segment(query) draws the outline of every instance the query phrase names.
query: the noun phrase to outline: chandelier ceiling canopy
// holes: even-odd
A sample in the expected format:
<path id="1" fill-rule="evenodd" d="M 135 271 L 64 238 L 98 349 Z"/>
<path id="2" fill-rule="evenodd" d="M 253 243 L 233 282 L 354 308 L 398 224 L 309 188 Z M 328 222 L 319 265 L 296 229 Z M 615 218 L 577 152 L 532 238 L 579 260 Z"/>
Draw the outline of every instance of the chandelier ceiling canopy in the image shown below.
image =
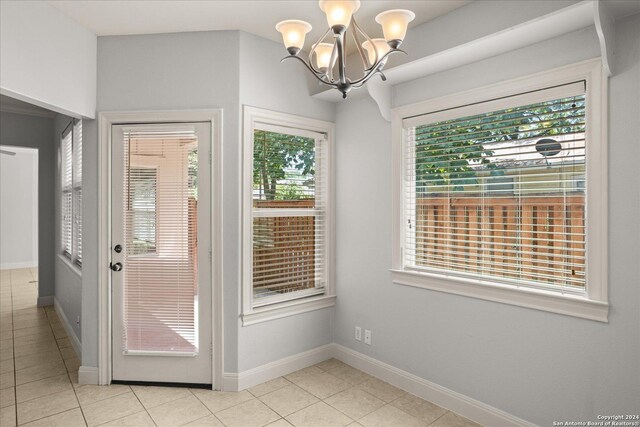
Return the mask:
<path id="1" fill-rule="evenodd" d="M 299 20 L 286 20 L 277 24 L 275 29 L 281 33 L 285 47 L 290 54 L 282 60 L 294 58 L 302 62 L 319 81 L 340 91 L 345 99 L 351 89 L 362 87 L 370 78 L 377 74 L 386 80 L 382 70 L 391 54 L 399 52 L 406 53 L 398 48 L 405 38 L 408 25 L 416 16 L 412 11 L 400 9 L 388 10 L 377 15 L 375 19 L 382 27 L 384 38 L 370 38 L 358 25 L 353 16 L 360 6 L 360 0 L 319 0 L 319 7 L 326 15 L 329 29 L 312 45 L 307 59 L 302 58 L 300 53 L 304 46 L 305 36 L 312 28 L 309 23 Z M 358 52 L 362 63 L 362 76 L 354 80 L 347 77 L 346 60 L 347 33 L 350 34 Z"/>

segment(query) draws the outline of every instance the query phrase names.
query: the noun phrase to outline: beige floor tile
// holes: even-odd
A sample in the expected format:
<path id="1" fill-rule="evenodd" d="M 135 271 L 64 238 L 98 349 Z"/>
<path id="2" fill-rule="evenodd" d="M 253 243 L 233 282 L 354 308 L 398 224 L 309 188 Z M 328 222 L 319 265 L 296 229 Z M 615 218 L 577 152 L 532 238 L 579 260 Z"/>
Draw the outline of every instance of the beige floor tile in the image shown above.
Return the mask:
<path id="1" fill-rule="evenodd" d="M 141 386 L 132 386 L 131 388 L 146 409 L 161 405 L 165 403 L 191 396 L 193 395 L 187 388 L 169 387 Z"/>
<path id="2" fill-rule="evenodd" d="M 15 386 L 15 377 L 13 372 L 8 372 L 6 373 L 0 374 L 0 390 L 10 388 Z"/>
<path id="3" fill-rule="evenodd" d="M 280 377 L 255 386 L 248 389 L 249 392 L 256 397 L 259 397 L 265 394 L 270 393 L 279 389 L 287 386 L 291 384 L 291 383 L 283 377 Z"/>
<path id="4" fill-rule="evenodd" d="M 16 371 L 16 384 L 20 385 L 39 380 L 49 378 L 66 374 L 65 364 L 58 360 L 53 360 L 52 362 L 34 366 Z"/>
<path id="5" fill-rule="evenodd" d="M 131 391 L 130 387 L 125 385 L 110 385 L 106 386 L 88 385 L 83 385 L 76 388 L 75 391 L 81 406 L 85 406 L 103 400 L 123 394 Z"/>
<path id="6" fill-rule="evenodd" d="M 340 366 L 329 370 L 328 373 L 336 377 L 353 385 L 358 385 L 373 377 L 361 371 L 350 366 L 345 364 L 344 366 Z"/>
<path id="7" fill-rule="evenodd" d="M 480 425 L 459 415 L 452 412 L 448 412 L 438 419 L 431 425 L 434 427 L 481 427 Z"/>
<path id="8" fill-rule="evenodd" d="M 78 356 L 75 350 L 72 346 L 70 346 L 60 349 L 60 350 L 63 360 L 68 360 L 76 358 L 78 358 Z"/>
<path id="9" fill-rule="evenodd" d="M 154 422 L 160 427 L 178 426 L 204 417 L 210 414 L 209 410 L 194 396 L 191 393 L 189 396 L 154 407 L 148 410 L 149 413 Z"/>
<path id="10" fill-rule="evenodd" d="M 57 340 L 57 344 L 60 349 L 62 349 L 67 348 L 72 346 L 70 339 L 68 337 L 66 338 L 62 338 Z"/>
<path id="11" fill-rule="evenodd" d="M 4 374 L 9 373 L 14 371 L 14 360 L 12 357 L 11 359 L 1 360 L 0 363 L 0 374 Z"/>
<path id="12" fill-rule="evenodd" d="M 78 403 L 74 392 L 70 390 L 44 396 L 24 402 L 18 403 L 17 407 L 18 423 L 22 424 L 67 411 L 78 407 Z"/>
<path id="13" fill-rule="evenodd" d="M 392 426 L 415 427 L 425 427 L 429 424 L 410 415 L 399 409 L 389 405 L 383 407 L 358 420 L 359 423 L 366 427 L 385 427 Z"/>
<path id="14" fill-rule="evenodd" d="M 360 389 L 352 388 L 332 396 L 325 400 L 326 403 L 342 412 L 353 419 L 359 419 L 385 405 L 385 402 L 370 394 Z"/>
<path id="15" fill-rule="evenodd" d="M 313 404 L 319 401 L 316 397 L 307 392 L 295 385 L 292 384 L 288 386 L 262 396 L 259 399 L 282 417 L 285 417 Z"/>
<path id="16" fill-rule="evenodd" d="M 433 422 L 447 412 L 447 410 L 434 404 L 408 393 L 390 403 L 391 405 L 415 417 L 424 421 L 428 424 Z"/>
<path id="17" fill-rule="evenodd" d="M 102 427 L 155 427 L 155 424 L 149 415 L 146 411 L 143 411 L 100 425 Z"/>
<path id="18" fill-rule="evenodd" d="M 12 427 L 16 426 L 16 415 L 15 406 L 11 406 L 5 407 L 0 409 L 0 426 L 5 427 Z"/>
<path id="19" fill-rule="evenodd" d="M 225 427 L 214 415 L 210 415 L 188 423 L 183 426 L 184 427 Z"/>
<path id="20" fill-rule="evenodd" d="M 53 360 L 62 360 L 61 355 L 57 352 L 53 352 L 49 353 L 39 353 L 16 357 L 15 362 L 15 368 L 19 370 L 38 365 L 47 363 Z"/>
<path id="21" fill-rule="evenodd" d="M 254 397 L 248 392 L 246 390 L 238 392 L 222 392 L 207 390 L 192 390 L 197 398 L 214 414 L 218 412 L 242 403 L 252 399 Z"/>
<path id="22" fill-rule="evenodd" d="M 0 360 L 8 360 L 14 357 L 14 349 L 7 347 L 8 348 L 0 349 Z"/>
<path id="23" fill-rule="evenodd" d="M 353 420 L 342 413 L 323 402 L 319 402 L 287 417 L 286 420 L 293 425 L 299 427 L 334 427 L 345 426 L 351 423 Z"/>
<path id="24" fill-rule="evenodd" d="M 44 342 L 38 342 L 26 344 L 20 346 L 16 346 L 14 350 L 15 356 L 16 358 L 29 355 L 31 354 L 40 353 L 48 354 L 53 353 L 59 353 L 57 346 L 54 341 L 48 341 Z"/>
<path id="25" fill-rule="evenodd" d="M 34 427 L 82 427 L 86 426 L 81 410 L 78 407 L 65 412 L 50 416 L 23 425 L 25 426 Z"/>
<path id="26" fill-rule="evenodd" d="M 0 332 L 0 340 L 12 339 L 13 337 L 13 331 L 12 326 L 10 326 L 8 327 L 12 329 L 6 330 L 2 330 L 4 331 Z M 1 325 L 4 327 L 4 324 Z"/>
<path id="27" fill-rule="evenodd" d="M 290 427 L 293 425 L 284 419 L 280 419 L 272 423 L 266 425 L 265 427 Z"/>
<path id="28" fill-rule="evenodd" d="M 324 399 L 332 395 L 340 392 L 350 387 L 350 384 L 325 372 L 321 372 L 323 373 L 304 376 L 297 379 L 295 383 L 300 387 L 319 398 Z"/>
<path id="29" fill-rule="evenodd" d="M 81 406 L 87 423 L 90 427 L 99 425 L 131 415 L 145 410 L 136 397 L 131 391 L 117 396 L 99 401 L 92 404 Z"/>
<path id="30" fill-rule="evenodd" d="M 216 414 L 216 415 L 226 427 L 254 427 L 263 426 L 277 420 L 281 417 L 257 399 L 253 399 L 248 401 L 227 409 Z"/>
<path id="31" fill-rule="evenodd" d="M 50 329 L 50 327 L 46 318 L 47 317 L 42 317 L 37 313 L 26 313 L 17 317 L 15 313 L 12 321 L 13 325 L 13 330 L 16 331 L 24 329 L 35 328 Z"/>
<path id="32" fill-rule="evenodd" d="M 69 390 L 73 390 L 67 374 L 44 379 L 20 385 L 16 387 L 16 394 L 18 403 L 38 398 L 44 396 Z"/>
<path id="33" fill-rule="evenodd" d="M 20 336 L 15 338 L 15 346 L 18 347 L 22 346 L 26 344 L 39 343 L 44 343 L 55 344 L 54 336 L 50 333 L 46 333 L 42 332 L 44 333 L 35 334 L 24 336 Z"/>
<path id="34" fill-rule="evenodd" d="M 51 336 L 53 335 L 47 324 L 44 326 L 37 326 L 27 327 L 20 329 L 14 329 L 14 338 L 35 335 L 39 335 L 37 336 L 44 335 Z"/>
<path id="35" fill-rule="evenodd" d="M 12 337 L 11 338 L 0 340 L 0 350 L 5 349 L 13 349 L 14 341 Z"/>
<path id="36" fill-rule="evenodd" d="M 340 367 L 349 366 L 344 363 L 336 359 L 332 358 L 317 364 L 315 366 L 323 370 L 323 371 L 327 371 Z"/>
<path id="37" fill-rule="evenodd" d="M 10 387 L 12 388 L 8 388 L 0 390 L 0 408 L 3 408 L 9 406 L 15 405 L 15 387 Z"/>
<path id="38" fill-rule="evenodd" d="M 322 373 L 323 371 L 319 368 L 315 366 L 311 366 L 298 371 L 292 373 L 285 376 L 286 379 L 290 381 L 295 383 L 299 379 L 309 375 L 318 374 Z"/>
<path id="39" fill-rule="evenodd" d="M 383 400 L 388 403 L 407 393 L 381 380 L 372 377 L 357 387 Z"/>

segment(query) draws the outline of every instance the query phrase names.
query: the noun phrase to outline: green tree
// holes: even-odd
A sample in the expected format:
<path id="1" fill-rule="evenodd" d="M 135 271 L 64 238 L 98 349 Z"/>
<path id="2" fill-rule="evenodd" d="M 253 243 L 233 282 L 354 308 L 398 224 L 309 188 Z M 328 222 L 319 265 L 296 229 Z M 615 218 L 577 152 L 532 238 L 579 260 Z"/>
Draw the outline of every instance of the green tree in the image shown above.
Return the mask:
<path id="1" fill-rule="evenodd" d="M 415 127 L 416 152 L 415 157 L 417 193 L 425 193 L 428 186 L 447 186 L 453 191 L 462 191 L 466 185 L 477 184 L 477 170 L 488 169 L 493 176 L 505 174 L 499 163 L 492 162 L 490 158 L 495 152 L 487 147 L 496 142 L 527 140 L 585 131 L 584 116 L 585 100 L 583 95 L 572 98 L 568 98 L 451 120 Z"/>
<path id="2" fill-rule="evenodd" d="M 314 175 L 315 159 L 315 139 L 259 130 L 254 130 L 253 169 L 253 179 L 254 187 L 262 189 L 266 200 L 274 200 L 280 198 L 278 188 L 278 181 L 286 178 L 286 169 L 295 168 L 303 176 Z M 303 194 L 298 188 L 293 188 L 283 193 L 293 198 L 302 198 Z"/>

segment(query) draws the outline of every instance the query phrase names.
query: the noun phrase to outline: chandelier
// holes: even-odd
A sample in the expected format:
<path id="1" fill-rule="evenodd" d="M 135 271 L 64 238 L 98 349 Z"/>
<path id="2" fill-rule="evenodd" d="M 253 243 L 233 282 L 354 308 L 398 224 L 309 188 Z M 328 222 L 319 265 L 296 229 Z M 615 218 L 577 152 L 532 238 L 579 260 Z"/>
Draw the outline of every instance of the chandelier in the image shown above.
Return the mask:
<path id="1" fill-rule="evenodd" d="M 371 39 L 357 24 L 353 15 L 360 7 L 360 0 L 319 0 L 319 7 L 326 15 L 329 28 L 311 48 L 307 60 L 303 59 L 299 54 L 304 45 L 305 36 L 313 28 L 309 23 L 299 20 L 286 20 L 276 24 L 276 30 L 282 34 L 284 44 L 289 54 L 283 60 L 294 58 L 302 62 L 311 73 L 322 83 L 340 91 L 345 99 L 351 89 L 362 87 L 370 78 L 377 74 L 381 76 L 382 80 L 386 80 L 382 70 L 391 54 L 398 52 L 406 53 L 398 48 L 406 35 L 408 23 L 414 19 L 415 15 L 412 11 L 400 9 L 388 10 L 377 15 L 375 20 L 382 26 L 384 37 Z M 346 56 L 347 32 L 351 34 L 363 65 L 363 75 L 353 81 L 347 77 Z M 329 37 L 334 40 L 325 41 Z M 337 76 L 333 75 L 337 70 Z"/>

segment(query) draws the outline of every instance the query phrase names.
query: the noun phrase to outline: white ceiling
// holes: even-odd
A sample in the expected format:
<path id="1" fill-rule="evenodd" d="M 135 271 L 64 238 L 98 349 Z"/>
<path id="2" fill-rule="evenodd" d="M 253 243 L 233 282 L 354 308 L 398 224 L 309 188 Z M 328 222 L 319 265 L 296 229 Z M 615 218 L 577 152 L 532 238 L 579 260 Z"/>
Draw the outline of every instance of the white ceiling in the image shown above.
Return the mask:
<path id="1" fill-rule="evenodd" d="M 220 1 L 157 1 L 123 0 L 99 1 L 72 0 L 49 0 L 51 4 L 94 33 L 99 36 L 112 35 L 164 33 L 215 30 L 241 30 L 279 42 L 281 37 L 274 27 L 277 22 L 287 19 L 300 19 L 310 22 L 314 28 L 308 37 L 307 46 L 321 36 L 328 27 L 323 13 L 315 0 L 277 1 L 266 0 Z M 374 21 L 376 15 L 384 10 L 403 8 L 415 11 L 416 19 L 410 26 L 418 25 L 467 4 L 471 0 L 436 0 L 420 1 L 395 0 L 389 1 L 363 0 L 360 10 L 356 14 L 358 24 L 372 37 L 382 37 L 381 27 Z"/>
<path id="2" fill-rule="evenodd" d="M 21 114 L 49 117 L 54 117 L 55 113 L 51 111 L 4 95 L 0 95 L 0 111 Z"/>

